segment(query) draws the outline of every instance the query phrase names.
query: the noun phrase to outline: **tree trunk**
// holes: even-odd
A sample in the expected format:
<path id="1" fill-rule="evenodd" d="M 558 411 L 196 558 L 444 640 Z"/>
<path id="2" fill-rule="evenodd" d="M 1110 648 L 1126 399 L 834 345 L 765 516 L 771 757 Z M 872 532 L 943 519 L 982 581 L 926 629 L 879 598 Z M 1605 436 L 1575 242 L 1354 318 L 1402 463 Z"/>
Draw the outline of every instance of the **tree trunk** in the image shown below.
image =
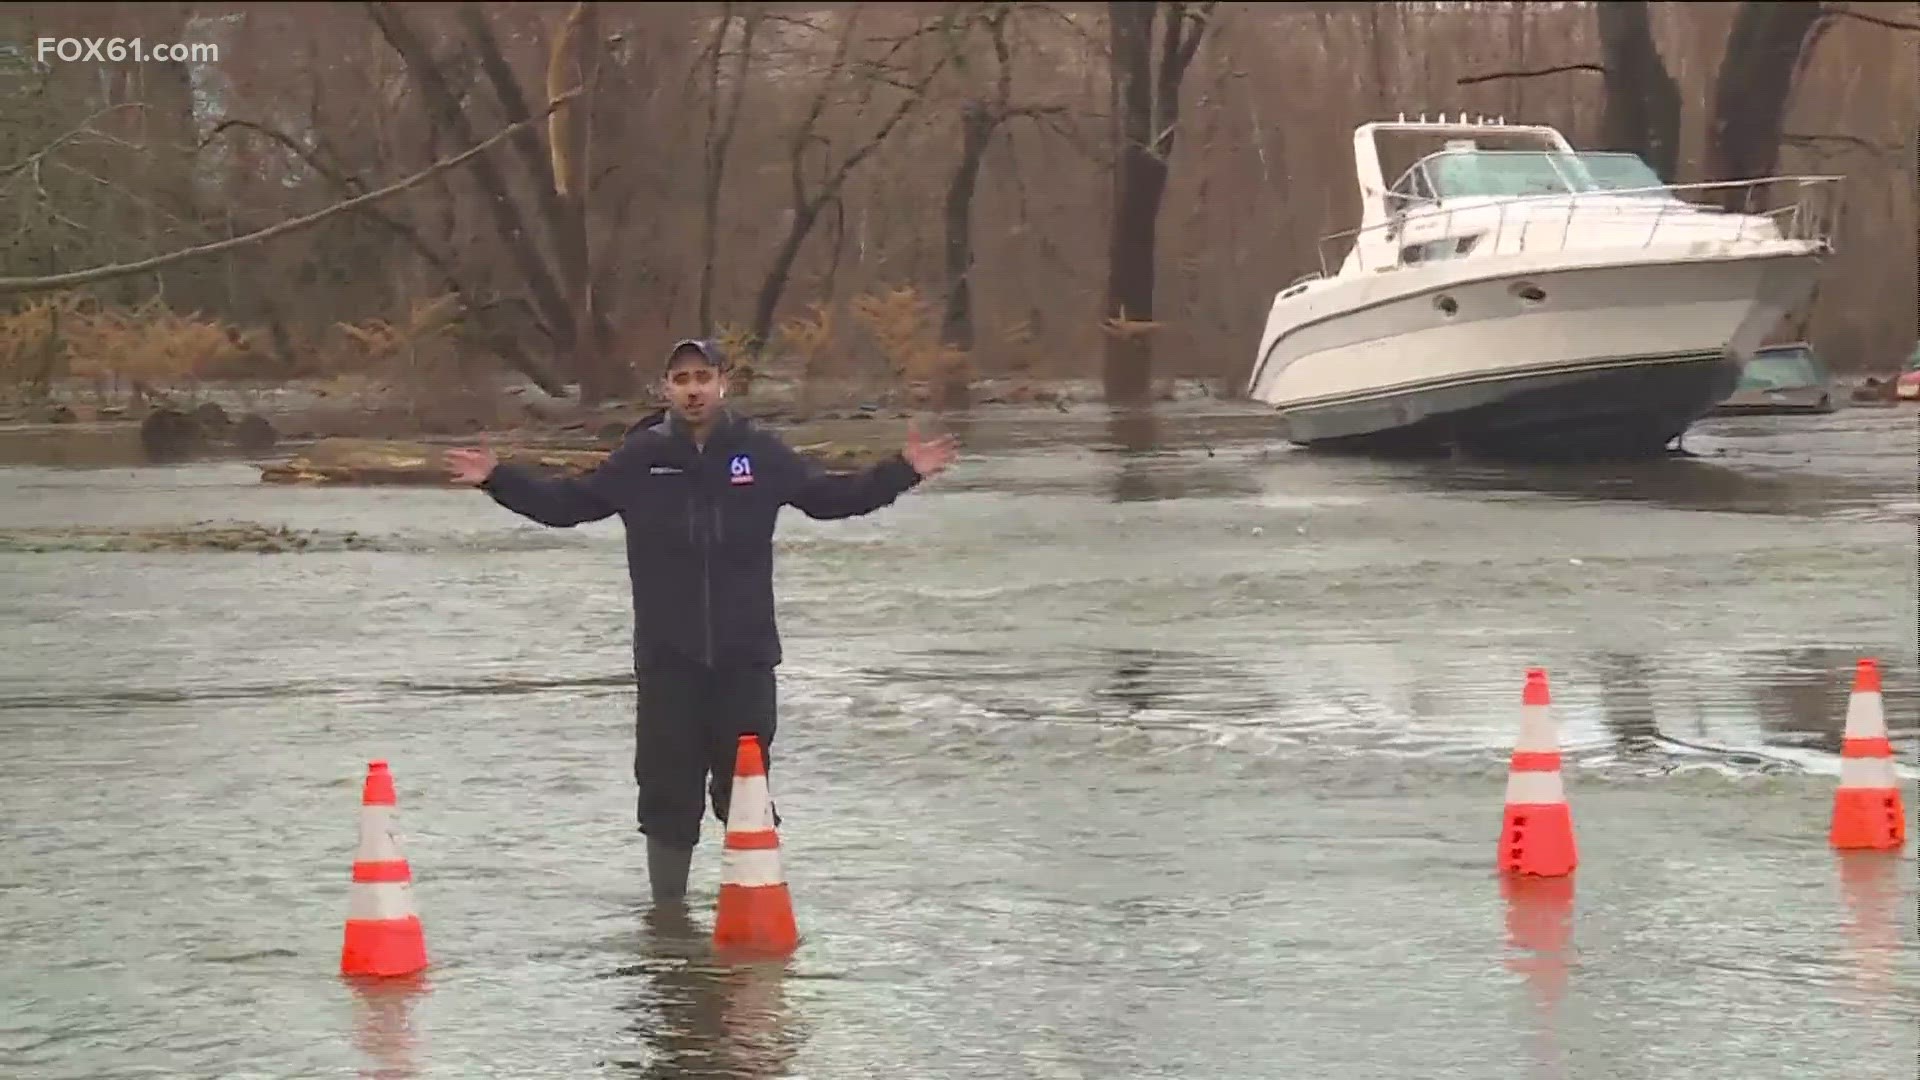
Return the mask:
<path id="1" fill-rule="evenodd" d="M 530 235 L 500 173 L 489 158 L 483 155 L 473 158 L 474 178 L 482 191 L 499 236 L 527 286 L 539 314 L 562 349 L 571 351 L 574 335 L 573 314 Z M 479 141 L 438 64 L 404 13 L 387 3 L 368 3 L 369 14 L 403 60 L 409 76 L 437 126 L 447 132 L 462 150 L 473 146 Z"/>
<path id="2" fill-rule="evenodd" d="M 731 143 L 741 112 L 752 57 L 751 48 L 763 18 L 757 11 L 742 17 L 739 50 L 732 71 L 732 96 L 722 121 L 720 114 L 720 58 L 732 16 L 729 3 L 713 42 L 709 73 L 708 131 L 704 164 L 701 247 L 702 261 L 699 283 L 697 321 L 701 337 L 711 337 L 713 324 L 711 307 L 715 267 L 718 257 L 718 221 L 723 181 Z"/>
<path id="3" fill-rule="evenodd" d="M 1524 70 L 1527 63 L 1527 21 L 1530 13 L 1524 4 L 1516 2 L 1509 5 L 1508 36 L 1508 45 L 1512 67 L 1517 70 Z M 1522 80 L 1511 80 L 1507 88 L 1506 105 L 1506 118 L 1515 124 L 1525 122 L 1524 109 L 1524 88 Z"/>
<path id="4" fill-rule="evenodd" d="M 497 39 L 478 4 L 469 1 L 460 7 L 458 16 L 469 38 L 473 41 L 481 66 L 509 123 L 519 122 L 531 116 L 516 76 L 501 51 Z M 565 213 L 557 196 L 550 158 L 535 127 L 529 126 L 519 130 L 511 140 L 527 172 L 529 181 L 537 198 L 550 242 L 557 242 Z"/>
<path id="5" fill-rule="evenodd" d="M 1605 99 L 1602 142 L 1603 149 L 1637 153 L 1667 184 L 1677 180 L 1681 106 L 1678 86 L 1668 71 L 1652 34 L 1648 4 L 1643 2 L 1610 2 L 1597 4 L 1597 21 L 1603 56 Z"/>
<path id="6" fill-rule="evenodd" d="M 591 405 L 618 395 L 627 387 L 619 369 L 607 356 L 595 316 L 588 231 L 586 225 L 591 109 L 595 68 L 599 51 L 595 5 L 578 1 L 556 31 L 550 48 L 547 85 L 550 100 L 578 87 L 582 93 L 551 114 L 549 128 L 553 189 L 558 207 L 554 244 L 574 330 L 572 345 L 572 369 L 580 384 L 582 401 Z"/>
<path id="7" fill-rule="evenodd" d="M 817 198 L 796 208 L 787 234 L 768 269 L 756 302 L 750 349 L 756 357 L 762 354 L 769 342 L 779 303 L 798 255 L 817 219 L 824 200 Z"/>
<path id="8" fill-rule="evenodd" d="M 1151 397 L 1152 347 L 1148 335 L 1125 324 L 1153 321 L 1157 216 L 1167 174 L 1167 164 L 1154 153 L 1154 77 L 1151 46 L 1158 5 L 1150 2 L 1114 2 L 1109 4 L 1112 51 L 1111 68 L 1119 143 L 1109 241 L 1109 261 L 1105 313 L 1109 321 L 1103 367 L 1103 389 L 1109 403 L 1123 405 L 1144 403 Z"/>
<path id="9" fill-rule="evenodd" d="M 970 281 L 973 258 L 971 227 L 972 202 L 982 161 L 997 125 L 993 112 L 978 102 L 970 103 L 963 117 L 963 141 L 960 159 L 951 178 L 945 203 L 944 226 L 944 253 L 946 284 L 945 310 L 942 322 L 942 340 L 953 348 L 971 351 L 975 343 L 972 315 Z"/>
<path id="10" fill-rule="evenodd" d="M 1823 15 L 1823 4 L 1802 2 L 1758 3 L 1750 1 L 1740 4 L 1719 69 L 1707 150 L 1707 179 L 1711 181 L 1744 180 L 1772 175 L 1777 163 L 1783 123 L 1803 47 Z M 1744 209 L 1751 189 L 1727 189 L 1725 203 L 1729 210 Z"/>

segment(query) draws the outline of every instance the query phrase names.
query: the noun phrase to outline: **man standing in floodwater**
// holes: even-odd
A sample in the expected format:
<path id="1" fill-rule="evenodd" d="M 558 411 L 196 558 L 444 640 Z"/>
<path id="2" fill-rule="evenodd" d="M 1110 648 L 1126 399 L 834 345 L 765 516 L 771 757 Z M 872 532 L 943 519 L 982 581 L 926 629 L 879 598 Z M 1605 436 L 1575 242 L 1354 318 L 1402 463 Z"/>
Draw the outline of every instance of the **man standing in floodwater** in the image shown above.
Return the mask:
<path id="1" fill-rule="evenodd" d="M 772 590 L 772 545 L 778 511 L 787 504 L 818 520 L 874 513 L 954 461 L 957 447 L 951 435 L 923 442 L 912 428 L 900 453 L 853 475 L 834 475 L 801 457 L 775 434 L 724 408 L 726 362 L 709 342 L 678 342 L 667 358 L 663 383 L 668 406 L 664 420 L 636 426 L 601 466 L 579 477 L 543 478 L 515 465 L 502 465 L 488 448 L 450 450 L 446 460 L 455 481 L 478 486 L 509 510 L 551 527 L 568 527 L 620 514 L 625 528 L 635 624 L 634 659 L 638 691 L 635 761 L 639 830 L 646 835 L 649 875 L 655 901 L 683 900 L 707 796 L 720 821 L 727 817 L 738 737 L 751 733 L 767 751 L 776 728 L 776 668 L 782 657 Z"/>

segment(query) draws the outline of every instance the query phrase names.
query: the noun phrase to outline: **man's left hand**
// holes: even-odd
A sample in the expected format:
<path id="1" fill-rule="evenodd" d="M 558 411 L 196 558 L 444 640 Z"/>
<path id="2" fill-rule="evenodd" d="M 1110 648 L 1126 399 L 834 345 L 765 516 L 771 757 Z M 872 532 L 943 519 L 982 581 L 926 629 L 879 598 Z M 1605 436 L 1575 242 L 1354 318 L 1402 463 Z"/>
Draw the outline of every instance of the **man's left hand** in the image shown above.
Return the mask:
<path id="1" fill-rule="evenodd" d="M 929 441 L 922 441 L 915 426 L 909 422 L 906 445 L 900 455 L 924 478 L 938 474 L 950 466 L 957 457 L 958 439 L 949 433 Z"/>

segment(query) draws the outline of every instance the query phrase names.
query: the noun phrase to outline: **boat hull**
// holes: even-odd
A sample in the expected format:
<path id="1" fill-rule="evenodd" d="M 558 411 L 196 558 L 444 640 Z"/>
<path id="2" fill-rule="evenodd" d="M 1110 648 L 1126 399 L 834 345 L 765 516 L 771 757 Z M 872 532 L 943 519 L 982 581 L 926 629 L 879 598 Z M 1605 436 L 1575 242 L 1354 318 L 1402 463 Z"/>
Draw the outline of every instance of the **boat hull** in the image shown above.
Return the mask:
<path id="1" fill-rule="evenodd" d="M 1459 449 L 1482 454 L 1539 459 L 1630 457 L 1658 454 L 1734 390 L 1744 363 L 1728 353 L 1619 358 L 1585 370 L 1557 369 L 1493 382 L 1471 382 L 1349 404 L 1291 411 L 1282 417 L 1288 440 L 1314 448 L 1416 452 Z"/>
<path id="2" fill-rule="evenodd" d="M 1308 293 L 1275 303 L 1249 395 L 1277 409 L 1290 441 L 1309 446 L 1408 448 L 1455 445 L 1470 449 L 1537 456 L 1655 453 L 1734 392 L 1743 365 L 1784 314 L 1809 296 L 1819 267 L 1816 254 L 1796 247 L 1757 257 L 1555 264 L 1539 259 L 1502 260 L 1498 274 L 1472 261 L 1321 283 Z"/>

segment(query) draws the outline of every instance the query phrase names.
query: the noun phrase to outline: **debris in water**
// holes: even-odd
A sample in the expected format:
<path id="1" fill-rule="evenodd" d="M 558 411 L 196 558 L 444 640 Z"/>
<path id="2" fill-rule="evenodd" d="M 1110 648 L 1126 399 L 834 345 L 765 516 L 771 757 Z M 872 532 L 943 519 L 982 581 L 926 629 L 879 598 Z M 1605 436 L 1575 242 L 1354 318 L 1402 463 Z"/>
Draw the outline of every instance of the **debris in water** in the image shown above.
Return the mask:
<path id="1" fill-rule="evenodd" d="M 214 551 L 266 553 L 360 550 L 375 548 L 375 540 L 353 532 L 324 533 L 248 523 L 197 522 L 189 525 L 141 526 L 90 526 L 42 527 L 0 530 L 0 551 L 34 553 L 69 552 L 105 552 L 136 553 Z"/>

